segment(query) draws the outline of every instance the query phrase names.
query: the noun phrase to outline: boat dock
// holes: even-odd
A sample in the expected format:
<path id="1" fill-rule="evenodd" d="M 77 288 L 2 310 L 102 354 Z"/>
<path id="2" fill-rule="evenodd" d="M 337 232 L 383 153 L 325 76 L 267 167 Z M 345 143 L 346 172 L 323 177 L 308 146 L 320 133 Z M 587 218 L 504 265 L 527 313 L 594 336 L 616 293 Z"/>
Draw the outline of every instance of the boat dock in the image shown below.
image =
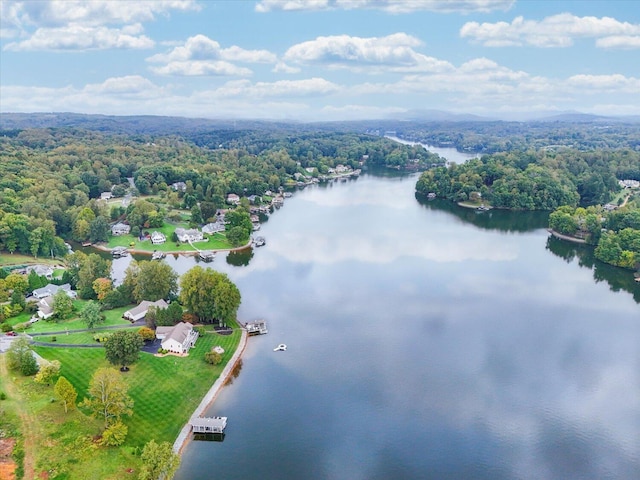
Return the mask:
<path id="1" fill-rule="evenodd" d="M 215 433 L 220 434 L 224 433 L 226 427 L 227 421 L 227 417 L 221 417 L 218 416 L 214 417 L 192 417 L 190 421 L 193 433 L 205 433 L 203 434 L 211 433 Z"/>
<path id="2" fill-rule="evenodd" d="M 208 262 L 213 261 L 215 258 L 216 254 L 214 251 L 208 250 L 201 250 L 203 251 L 199 251 L 199 256 L 203 261 Z"/>
<path id="3" fill-rule="evenodd" d="M 262 320 L 259 320 L 254 322 L 248 323 L 245 326 L 248 335 L 256 335 L 267 334 L 268 332 L 267 328 L 266 321 Z"/>
<path id="4" fill-rule="evenodd" d="M 128 255 L 128 252 L 126 247 L 119 246 L 114 248 L 111 251 L 113 258 L 120 258 Z"/>

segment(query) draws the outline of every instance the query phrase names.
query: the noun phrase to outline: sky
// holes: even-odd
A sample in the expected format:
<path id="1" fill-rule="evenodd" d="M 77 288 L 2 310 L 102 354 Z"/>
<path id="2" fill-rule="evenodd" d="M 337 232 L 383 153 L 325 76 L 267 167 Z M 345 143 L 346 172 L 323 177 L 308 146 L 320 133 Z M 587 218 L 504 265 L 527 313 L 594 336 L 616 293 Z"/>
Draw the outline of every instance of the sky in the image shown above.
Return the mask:
<path id="1" fill-rule="evenodd" d="M 313 121 L 403 118 L 417 110 L 437 110 L 499 118 L 573 112 L 607 115 L 640 115 L 640 0 L 253 0 L 86 0 L 0 0 L 0 112 L 68 112 L 119 115 L 164 115 L 189 117 Z"/>

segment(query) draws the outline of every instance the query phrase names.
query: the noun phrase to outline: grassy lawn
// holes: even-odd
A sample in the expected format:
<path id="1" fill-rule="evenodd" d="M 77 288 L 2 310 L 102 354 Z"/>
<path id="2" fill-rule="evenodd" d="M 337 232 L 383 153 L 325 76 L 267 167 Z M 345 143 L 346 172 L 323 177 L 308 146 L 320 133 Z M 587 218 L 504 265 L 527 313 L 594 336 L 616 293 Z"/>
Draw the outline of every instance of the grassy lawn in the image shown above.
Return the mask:
<path id="1" fill-rule="evenodd" d="M 68 320 L 58 322 L 41 320 L 33 324 L 27 329 L 27 333 L 36 333 L 57 332 L 69 330 L 73 330 L 86 329 L 86 324 L 76 316 Z M 132 306 L 126 306 L 104 312 L 106 319 L 100 326 L 125 325 L 130 325 L 129 321 L 122 318 L 122 314 Z M 77 313 L 82 309 L 86 301 L 78 300 L 73 302 Z M 29 319 L 30 315 L 26 319 L 25 321 Z"/>
<path id="2" fill-rule="evenodd" d="M 150 252 L 157 250 L 167 252 L 193 252 L 197 251 L 188 243 L 182 243 L 178 244 L 170 240 L 172 234 L 176 227 L 172 225 L 166 225 L 160 229 L 148 229 L 150 233 L 154 231 L 159 231 L 165 234 L 168 240 L 164 244 L 156 245 L 152 244 L 150 240 L 140 241 L 138 238 L 131 235 L 111 236 L 107 245 L 108 248 L 113 248 L 119 246 L 141 250 L 146 250 Z M 209 237 L 208 241 L 198 242 L 194 244 L 199 250 L 209 250 L 228 249 L 233 248 L 226 238 L 225 233 L 217 233 Z M 130 247 L 133 242 L 134 246 Z"/>
<path id="3" fill-rule="evenodd" d="M 48 257 L 35 258 L 35 257 L 24 255 L 17 253 L 11 254 L 5 251 L 0 252 L 0 267 L 7 266 L 34 265 L 32 264 L 60 265 L 61 261 L 60 259 L 52 259 Z"/>
<path id="4" fill-rule="evenodd" d="M 132 448 L 108 448 L 99 446 L 94 440 L 101 432 L 102 422 L 87 416 L 76 409 L 65 414 L 63 407 L 58 401 L 54 401 L 53 387 L 36 384 L 31 377 L 23 377 L 18 374 L 11 373 L 11 380 L 0 377 L 0 387 L 10 395 L 1 403 L 7 414 L 1 416 L 3 427 L 10 419 L 13 427 L 20 425 L 16 417 L 20 415 L 23 421 L 27 422 L 23 427 L 24 443 L 34 453 L 32 457 L 26 458 L 25 473 L 32 472 L 30 478 L 64 479 L 91 478 L 113 480 L 129 477 L 136 478 L 141 461 Z M 132 469 L 134 473 L 128 474 L 126 469 Z"/>
<path id="5" fill-rule="evenodd" d="M 6 324 L 7 323 L 13 327 L 14 326 L 18 324 L 26 322 L 31 318 L 33 314 L 25 311 L 23 311 L 18 315 L 14 317 L 12 317 L 6 320 Z"/>
<path id="6" fill-rule="evenodd" d="M 240 331 L 235 331 L 232 335 L 224 336 L 213 333 L 208 333 L 198 339 L 195 347 L 191 349 L 188 357 L 179 357 L 171 356 L 159 357 L 142 352 L 139 361 L 132 366 L 130 371 L 122 374 L 129 385 L 129 393 L 134 401 L 134 415 L 124 420 L 130 429 L 125 446 L 141 447 L 150 439 L 173 442 L 177 435 L 205 394 L 214 382 L 237 347 L 240 337 Z M 104 358 L 104 351 L 100 349 L 83 349 L 44 347 L 35 347 L 36 352 L 48 360 L 58 359 L 62 364 L 62 374 L 78 389 L 78 403 L 85 397 L 91 377 L 97 368 L 109 365 Z M 216 366 L 207 365 L 203 360 L 204 354 L 216 345 L 221 345 L 225 350 L 223 364 Z"/>
<path id="7" fill-rule="evenodd" d="M 63 344 L 93 344 L 100 345 L 93 339 L 97 332 L 93 332 L 88 331 L 84 332 L 79 332 L 63 334 L 55 334 L 55 340 L 53 340 L 52 336 L 46 335 L 40 336 L 40 335 L 33 337 L 33 340 L 39 342 L 55 342 Z M 108 335 L 119 330 L 117 329 L 106 331 Z M 140 327 L 136 327 L 137 330 Z"/>
<path id="8" fill-rule="evenodd" d="M 13 372 L 0 374 L 0 390 L 8 394 L 1 404 L 0 426 L 10 435 L 18 437 L 33 454 L 25 457 L 25 470 L 31 478 L 65 479 L 88 478 L 111 480 L 126 478 L 137 478 L 140 466 L 139 452 L 142 446 L 150 440 L 173 442 L 207 391 L 211 387 L 238 346 L 241 331 L 235 331 L 232 335 L 224 336 L 209 332 L 200 337 L 188 357 L 166 356 L 162 358 L 142 352 L 138 362 L 132 366 L 129 372 L 121 374 L 129 386 L 129 393 L 134 401 L 134 414 L 123 419 L 130 430 L 125 444 L 119 448 L 101 447 L 96 441 L 102 431 L 103 421 L 88 416 L 88 412 L 81 409 L 70 410 L 66 415 L 60 401 L 54 400 L 53 387 L 36 384 L 31 377 L 23 377 Z M 35 347 L 36 352 L 46 359 L 61 361 L 61 372 L 74 386 L 78 393 L 77 404 L 85 398 L 91 377 L 98 368 L 110 366 L 104 357 L 104 350 L 50 347 Z M 217 366 L 206 364 L 203 359 L 204 353 L 218 344 L 225 349 L 222 364 Z M 0 367 L 4 367 L 4 356 L 0 354 Z M 22 423 L 21 434 L 15 433 Z"/>

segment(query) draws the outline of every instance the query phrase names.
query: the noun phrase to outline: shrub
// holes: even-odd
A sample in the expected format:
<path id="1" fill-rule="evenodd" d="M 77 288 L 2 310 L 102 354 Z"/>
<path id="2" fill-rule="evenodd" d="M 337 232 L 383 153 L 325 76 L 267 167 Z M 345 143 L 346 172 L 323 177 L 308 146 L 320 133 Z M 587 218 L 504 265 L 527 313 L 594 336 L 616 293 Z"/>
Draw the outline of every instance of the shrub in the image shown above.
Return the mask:
<path id="1" fill-rule="evenodd" d="M 12 326 L 8 323 L 4 323 L 0 324 L 0 330 L 3 332 L 7 332 L 12 331 Z"/>
<path id="2" fill-rule="evenodd" d="M 100 343 L 106 342 L 110 336 L 110 334 L 104 333 L 99 333 L 95 335 L 94 336 L 94 340 Z"/>
<path id="3" fill-rule="evenodd" d="M 51 342 L 55 342 L 57 341 L 57 337 L 56 336 L 52 336 L 51 338 Z"/>
<path id="4" fill-rule="evenodd" d="M 5 393 L 6 392 L 0 391 L 0 401 L 5 400 L 7 397 Z"/>
<path id="5" fill-rule="evenodd" d="M 198 317 L 195 315 L 191 313 L 184 313 L 181 319 L 182 321 L 187 323 L 194 324 L 198 322 Z"/>
<path id="6" fill-rule="evenodd" d="M 100 444 L 106 446 L 119 446 L 123 444 L 126 438 L 128 431 L 128 427 L 119 420 L 111 425 L 104 431 L 101 439 L 100 440 Z"/>
<path id="7" fill-rule="evenodd" d="M 204 358 L 205 362 L 206 362 L 213 365 L 217 365 L 221 363 L 222 359 L 222 355 L 214 351 L 210 351 L 205 353 Z"/>
<path id="8" fill-rule="evenodd" d="M 141 336 L 144 341 L 153 341 L 155 338 L 155 333 L 151 328 L 145 327 L 141 327 L 138 331 L 139 335 Z"/>

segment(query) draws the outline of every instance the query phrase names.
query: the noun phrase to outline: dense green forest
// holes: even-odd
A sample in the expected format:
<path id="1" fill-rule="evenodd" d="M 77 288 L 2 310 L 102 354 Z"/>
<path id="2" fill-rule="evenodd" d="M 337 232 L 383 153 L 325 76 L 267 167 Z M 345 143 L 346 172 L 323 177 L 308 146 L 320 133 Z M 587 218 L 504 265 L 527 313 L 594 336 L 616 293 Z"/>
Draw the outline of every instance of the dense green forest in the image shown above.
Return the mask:
<path id="1" fill-rule="evenodd" d="M 499 121 L 491 122 L 479 122 L 440 122 L 399 124 L 389 126 L 399 138 L 431 145 L 446 147 L 454 147 L 461 151 L 488 153 L 550 149 L 562 151 L 568 149 L 587 151 L 598 149 L 612 149 L 627 148 L 637 150 L 640 146 L 640 130 L 638 122 L 604 121 L 577 122 L 558 121 L 510 122 Z"/>
<path id="2" fill-rule="evenodd" d="M 460 165 L 432 169 L 422 174 L 416 186 L 417 193 L 426 195 L 432 191 L 439 197 L 457 201 L 479 198 L 495 207 L 525 210 L 552 210 L 564 205 L 574 206 L 586 206 L 608 203 L 621 188 L 618 183 L 619 179 L 640 179 L 640 152 L 628 149 L 584 151 L 566 150 L 561 152 L 545 150 L 521 152 L 517 151 L 487 155 Z"/>
<path id="3" fill-rule="evenodd" d="M 602 261 L 622 268 L 640 269 L 640 206 L 636 200 L 638 188 L 624 190 L 619 181 L 640 179 L 640 151 L 627 148 L 585 151 L 570 149 L 558 151 L 545 149 L 492 154 L 461 164 L 435 168 L 422 173 L 416 185 L 417 194 L 425 196 L 431 195 L 458 202 L 468 202 L 515 210 L 555 210 L 550 216 L 549 226 L 556 232 L 580 239 L 595 246 L 595 257 Z"/>
<path id="4" fill-rule="evenodd" d="M 67 251 L 64 241 L 106 241 L 112 223 L 125 220 L 136 234 L 146 228 L 161 228 L 179 209 L 194 227 L 212 220 L 217 209 L 228 207 L 226 196 L 233 193 L 243 197 L 269 198 L 269 193 L 322 179 L 340 165 L 351 171 L 361 168 L 380 167 L 423 171 L 416 185 L 417 194 L 431 194 L 454 201 L 470 201 L 513 210 L 553 210 L 566 206 L 574 211 L 622 201 L 618 179 L 640 179 L 640 130 L 637 123 L 613 122 L 410 122 L 374 121 L 307 124 L 224 121 L 162 117 L 120 117 L 59 114 L 2 115 L 0 134 L 0 249 L 35 256 L 64 256 Z M 494 152 L 460 165 L 445 166 L 444 160 L 419 146 L 401 145 L 383 137 L 390 133 L 409 140 L 481 152 Z M 619 240 L 620 229 L 604 226 L 614 233 L 601 236 L 590 216 L 592 244 L 597 245 L 600 237 Z M 99 200 L 105 191 L 132 201 L 115 206 Z M 250 224 L 245 217 L 237 219 L 237 225 Z M 246 240 L 247 231 L 234 244 Z M 608 263 L 621 264 L 626 262 L 608 259 Z M 635 209 L 633 201 L 626 208 Z"/>
<path id="5" fill-rule="evenodd" d="M 119 219 L 127 221 L 135 229 L 162 227 L 166 212 L 163 205 L 190 210 L 199 223 L 205 223 L 218 208 L 228 207 L 225 200 L 231 192 L 243 197 L 259 195 L 323 176 L 339 165 L 352 170 L 365 164 L 401 168 L 423 168 L 443 160 L 419 147 L 408 147 L 381 137 L 353 133 L 305 132 L 263 127 L 251 130 L 225 129 L 179 135 L 124 134 L 67 127 L 57 128 L 15 129 L 0 131 L 0 249 L 37 256 L 62 256 L 67 250 L 63 240 L 88 241 L 106 241 L 109 224 Z M 111 192 L 115 197 L 153 195 L 152 199 L 137 199 L 127 206 L 109 207 L 99 200 L 103 192 Z M 184 182 L 184 189 L 171 188 L 175 182 Z"/>
<path id="6" fill-rule="evenodd" d="M 586 243 L 596 246 L 594 253 L 596 258 L 604 262 L 620 267 L 632 269 L 640 267 L 640 205 L 637 199 L 632 202 L 628 202 L 624 207 L 613 210 L 605 210 L 599 206 L 593 206 L 586 208 L 575 208 L 564 206 L 551 213 L 549 219 L 549 227 L 558 233 L 585 240 Z"/>

